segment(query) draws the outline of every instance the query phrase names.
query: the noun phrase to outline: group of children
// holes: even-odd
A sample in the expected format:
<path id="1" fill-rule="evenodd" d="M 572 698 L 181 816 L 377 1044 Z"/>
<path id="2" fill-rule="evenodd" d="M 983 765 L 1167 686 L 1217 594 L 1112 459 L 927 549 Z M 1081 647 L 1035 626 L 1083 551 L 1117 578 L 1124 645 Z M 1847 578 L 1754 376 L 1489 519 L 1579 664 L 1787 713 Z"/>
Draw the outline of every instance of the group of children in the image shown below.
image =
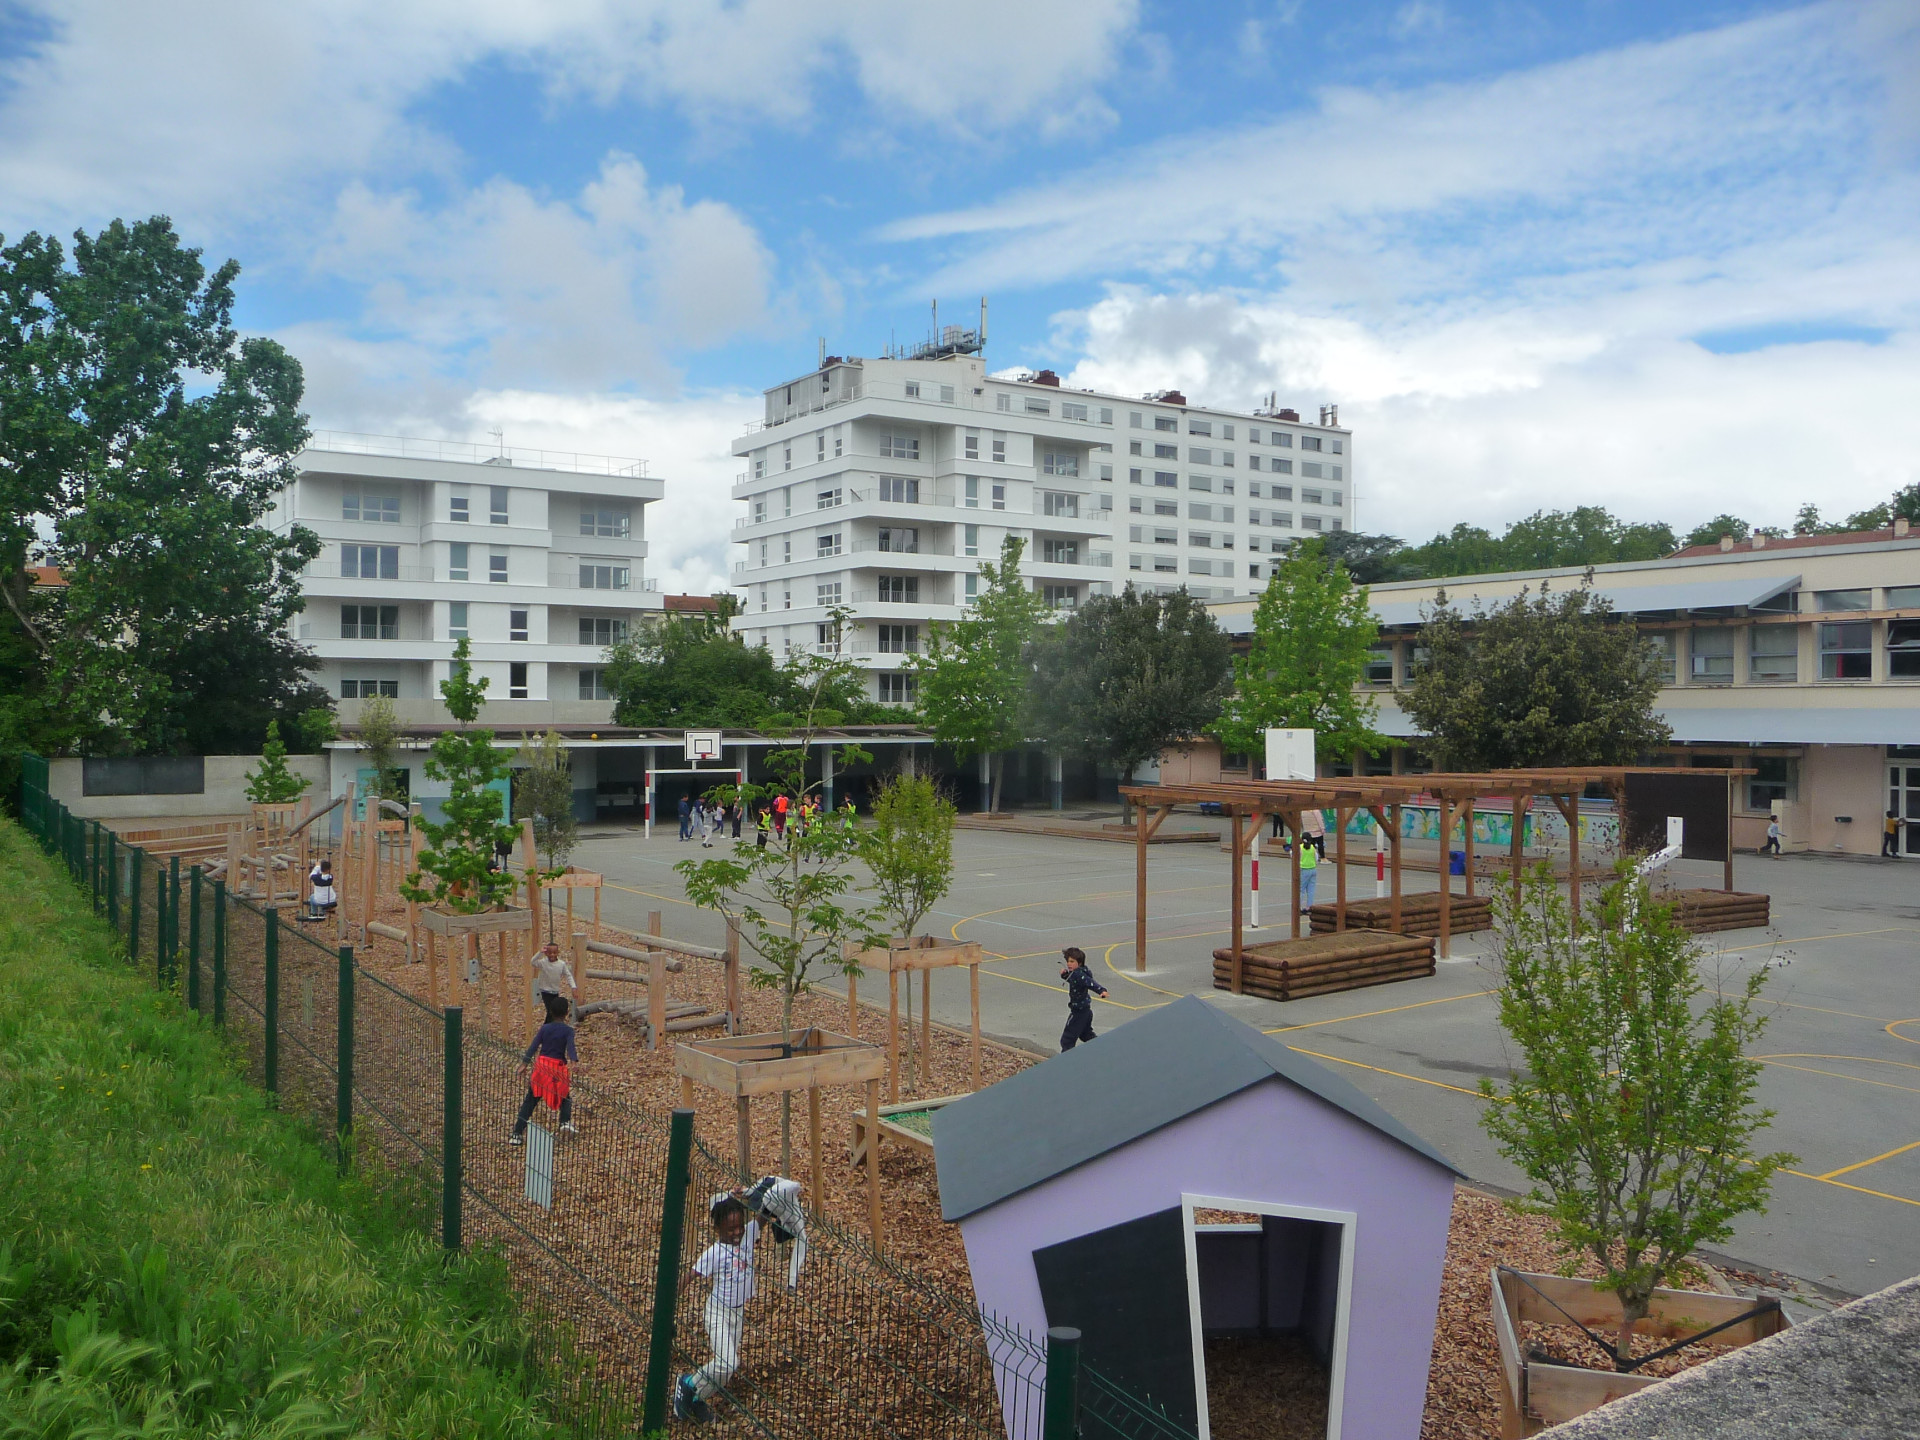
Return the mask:
<path id="1" fill-rule="evenodd" d="M 682 795 L 678 807 L 681 842 L 697 839 L 706 847 L 711 848 L 715 837 L 723 835 L 730 825 L 732 839 L 740 839 L 746 806 L 739 802 L 709 804 L 704 797 L 691 797 Z"/>

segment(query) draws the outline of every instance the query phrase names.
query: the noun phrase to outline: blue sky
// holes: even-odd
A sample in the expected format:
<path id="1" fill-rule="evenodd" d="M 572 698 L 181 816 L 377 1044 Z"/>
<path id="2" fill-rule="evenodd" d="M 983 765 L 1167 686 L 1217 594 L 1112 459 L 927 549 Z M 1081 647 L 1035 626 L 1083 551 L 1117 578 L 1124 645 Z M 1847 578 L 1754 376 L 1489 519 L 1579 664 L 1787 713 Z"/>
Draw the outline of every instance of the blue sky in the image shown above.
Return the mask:
<path id="1" fill-rule="evenodd" d="M 924 330 L 930 298 L 953 320 L 992 298 L 992 364 L 1053 366 L 1075 383 L 1135 392 L 1172 385 L 1217 404 L 1336 402 L 1352 427 L 1361 525 L 1418 539 L 1461 518 L 1494 526 L 1542 506 L 1592 502 L 1685 526 L 1725 508 L 1781 524 L 1806 500 L 1843 513 L 1920 477 L 1920 8 L 1911 3 L 1785 4 L 1144 3 L 1140 0 L 979 0 L 966 7 L 678 0 L 364 0 L 131 7 L 117 0 L 0 0 L 0 233 L 94 227 L 113 216 L 168 212 L 192 242 L 243 261 L 243 323 L 284 340 L 305 362 L 318 426 L 466 438 L 647 457 L 669 486 L 650 528 L 664 581 L 706 590 L 725 572 L 730 440 L 756 411 L 758 390 L 811 366 L 819 344 L 857 355 Z"/>

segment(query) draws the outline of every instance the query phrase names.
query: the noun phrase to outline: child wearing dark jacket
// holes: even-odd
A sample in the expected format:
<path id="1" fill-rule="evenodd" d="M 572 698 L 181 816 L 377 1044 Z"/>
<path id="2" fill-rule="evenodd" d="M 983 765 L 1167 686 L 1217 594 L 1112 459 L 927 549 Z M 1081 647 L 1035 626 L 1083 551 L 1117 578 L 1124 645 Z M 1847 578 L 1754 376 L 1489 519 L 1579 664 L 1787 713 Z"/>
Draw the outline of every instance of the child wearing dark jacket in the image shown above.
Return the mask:
<path id="1" fill-rule="evenodd" d="M 574 1028 L 565 1023 L 569 1003 L 563 995 L 543 994 L 547 1017 L 523 1056 L 523 1063 L 532 1065 L 527 1093 L 522 1102 L 510 1141 L 515 1146 L 523 1144 L 526 1130 L 535 1111 L 541 1103 L 559 1111 L 562 1133 L 576 1133 L 571 1118 L 570 1075 L 569 1064 L 578 1062 Z"/>
<path id="2" fill-rule="evenodd" d="M 1061 1051 L 1071 1050 L 1078 1043 L 1096 1038 L 1092 1020 L 1091 995 L 1096 993 L 1105 999 L 1107 992 L 1087 969 L 1084 951 L 1077 947 L 1067 947 L 1063 952 L 1065 967 L 1060 973 L 1067 986 L 1069 997 L 1069 1017 L 1061 1037 Z"/>

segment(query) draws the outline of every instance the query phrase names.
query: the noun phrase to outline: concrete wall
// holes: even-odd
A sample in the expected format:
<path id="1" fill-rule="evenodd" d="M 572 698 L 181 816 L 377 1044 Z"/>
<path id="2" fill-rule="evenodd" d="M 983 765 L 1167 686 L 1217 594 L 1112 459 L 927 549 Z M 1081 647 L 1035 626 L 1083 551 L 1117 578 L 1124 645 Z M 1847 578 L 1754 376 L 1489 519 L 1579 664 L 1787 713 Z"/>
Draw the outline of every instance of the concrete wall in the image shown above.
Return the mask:
<path id="1" fill-rule="evenodd" d="M 1881 821 L 1887 806 L 1887 763 L 1883 746 L 1864 746 L 1810 745 L 1801 766 L 1800 793 L 1810 810 L 1808 834 L 1811 852 L 1878 855 L 1882 839 Z M 1850 815 L 1850 823 L 1839 819 Z"/>
<path id="2" fill-rule="evenodd" d="M 105 820 L 229 816 L 250 814 L 250 803 L 245 792 L 247 772 L 260 766 L 261 756 L 205 756 L 205 788 L 203 793 L 85 797 L 83 793 L 84 760 L 77 758 L 54 759 L 50 763 L 49 788 L 53 799 L 63 802 L 75 816 Z M 287 756 L 288 770 L 311 781 L 309 793 L 318 800 L 329 793 L 329 760 L 326 754 Z"/>
<path id="3" fill-rule="evenodd" d="M 961 1221 L 976 1296 L 984 1308 L 1034 1333 L 1044 1333 L 1047 1319 L 1032 1254 L 1037 1249 L 1181 1204 L 1183 1193 L 1356 1213 L 1353 1276 L 1339 1440 L 1418 1440 L 1453 1196 L 1450 1173 L 1317 1097 L 1277 1079 L 1264 1082 Z M 1311 1328 L 1327 1323 L 1316 1307 Z"/>

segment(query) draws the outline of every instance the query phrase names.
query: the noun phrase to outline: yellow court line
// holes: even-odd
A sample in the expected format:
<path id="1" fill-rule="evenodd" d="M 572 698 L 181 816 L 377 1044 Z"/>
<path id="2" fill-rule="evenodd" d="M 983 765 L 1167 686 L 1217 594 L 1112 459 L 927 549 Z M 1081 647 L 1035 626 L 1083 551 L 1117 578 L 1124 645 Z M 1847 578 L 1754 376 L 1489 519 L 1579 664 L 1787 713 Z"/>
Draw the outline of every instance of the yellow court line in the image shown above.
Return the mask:
<path id="1" fill-rule="evenodd" d="M 1174 992 L 1155 986 L 1119 970 L 1113 963 L 1113 952 L 1122 945 L 1133 943 L 1128 941 L 1120 941 L 1106 947 L 1103 958 L 1106 967 L 1119 978 L 1159 994 L 1171 996 L 1175 998 L 1183 998 L 1184 992 Z"/>
<path id="2" fill-rule="evenodd" d="M 1865 1084 L 1879 1088 L 1890 1088 L 1909 1093 L 1920 1094 L 1920 1087 L 1905 1086 L 1812 1067 L 1785 1064 L 1780 1057 L 1751 1057 L 1762 1063 L 1803 1073 L 1810 1073 Z M 1794 1058 L 1818 1058 L 1854 1061 L 1862 1061 L 1866 1057 L 1834 1056 L 1810 1056 Z M 1893 1064 L 1898 1062 L 1877 1062 Z"/>
<path id="3" fill-rule="evenodd" d="M 1745 953 L 1750 950 L 1774 948 L 1842 938 L 1858 938 L 1891 933 L 1903 933 L 1920 931 L 1920 927 L 1906 926 L 1894 926 L 1855 932 L 1838 932 L 1760 943 L 1728 949 L 1717 953 L 1729 955 Z"/>
<path id="4" fill-rule="evenodd" d="M 1862 1015 L 1852 1012 L 1846 1012 L 1792 1002 L 1767 999 L 1762 1003 L 1784 1008 L 1792 1008 L 1838 1016 L 1845 1018 L 1855 1018 L 1877 1022 L 1880 1017 Z"/>
<path id="5" fill-rule="evenodd" d="M 1486 990 L 1402 1005 L 1358 1014 L 1302 1023 L 1266 1030 L 1262 1033 L 1274 1035 L 1305 1028 L 1313 1028 L 1419 1008 L 1490 995 L 1498 992 Z"/>
<path id="6" fill-rule="evenodd" d="M 662 901 L 666 903 L 677 904 L 696 909 L 704 908 L 682 898 L 660 894 L 603 880 L 603 887 Z"/>
<path id="7" fill-rule="evenodd" d="M 1920 1023 L 1920 1016 L 1888 1023 L 1885 1027 L 1886 1032 L 1894 1038 L 1910 1043 L 1920 1044 L 1920 1039 L 1899 1033 L 1898 1027 Z"/>
<path id="8" fill-rule="evenodd" d="M 1871 1158 L 1832 1170 L 1814 1178 L 1822 1180 L 1831 1180 L 1838 1176 L 1858 1170 L 1898 1156 L 1920 1147 L 1920 1141 L 1913 1141 Z"/>
<path id="9" fill-rule="evenodd" d="M 1854 1185 L 1845 1182 L 1784 1168 L 1779 1173 L 1819 1182 L 1880 1198 L 1920 1207 L 1920 1200 Z"/>
<path id="10" fill-rule="evenodd" d="M 1053 904 L 1082 902 L 1135 894 L 1134 890 L 1130 889 L 1062 897 L 1055 897 L 996 908 L 962 917 L 950 927 L 950 936 L 959 941 L 958 929 L 963 925 L 992 916 L 1028 908 L 1036 908 Z M 1166 895 L 1221 888 L 1217 884 L 1168 888 L 1155 891 L 1155 895 Z"/>
<path id="11" fill-rule="evenodd" d="M 1393 1077 L 1460 1093 L 1476 1099 L 1485 1099 L 1479 1091 L 1379 1067 L 1341 1057 L 1314 1052 L 1300 1047 L 1287 1046 L 1290 1050 L 1314 1058 L 1364 1069 Z"/>

